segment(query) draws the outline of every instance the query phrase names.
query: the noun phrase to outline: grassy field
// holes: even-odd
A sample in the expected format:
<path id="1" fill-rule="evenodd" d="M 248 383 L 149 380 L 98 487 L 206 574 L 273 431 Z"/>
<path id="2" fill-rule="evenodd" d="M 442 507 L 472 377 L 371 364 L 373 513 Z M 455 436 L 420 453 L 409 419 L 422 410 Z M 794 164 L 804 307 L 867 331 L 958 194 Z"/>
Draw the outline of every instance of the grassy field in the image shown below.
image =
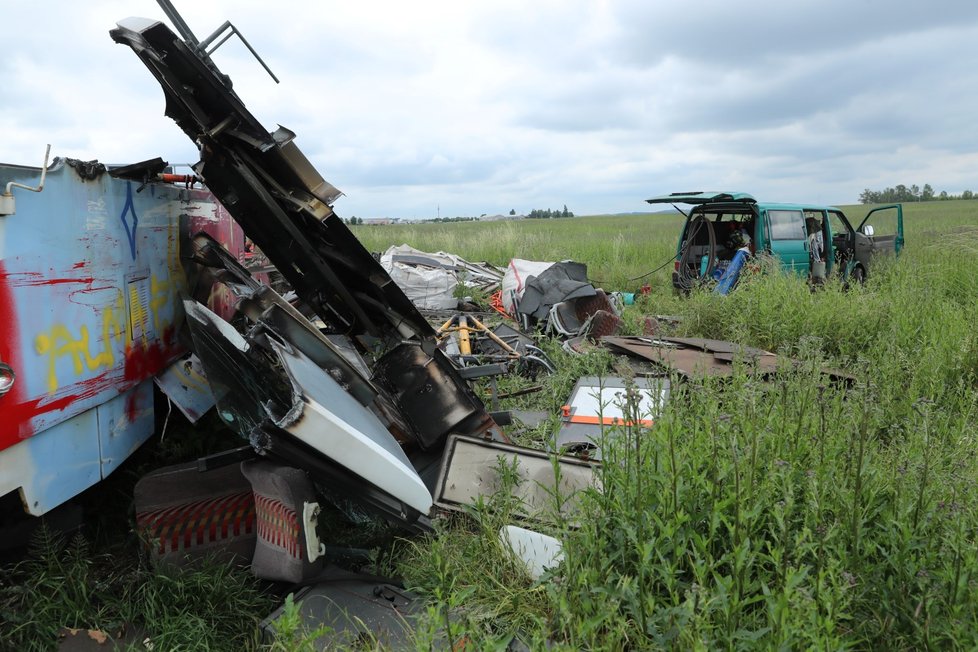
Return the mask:
<path id="1" fill-rule="evenodd" d="M 411 223 L 378 226 L 364 225 L 351 227 L 356 235 L 370 251 L 383 251 L 390 246 L 405 243 L 425 251 L 445 251 L 455 253 L 471 260 L 487 261 L 504 267 L 511 258 L 538 260 L 561 260 L 569 258 L 588 264 L 590 276 L 612 290 L 627 290 L 642 283 L 631 280 L 660 266 L 675 255 L 679 230 L 684 219 L 678 214 L 650 214 L 645 215 L 576 217 L 556 220 L 527 220 L 515 222 Z M 919 244 L 930 239 L 942 230 L 977 225 L 978 200 L 909 204 L 905 206 L 905 231 L 909 242 Z M 841 206 L 854 227 L 858 225 L 872 206 Z M 669 290 L 671 266 L 650 277 L 654 286 Z"/>
<path id="2" fill-rule="evenodd" d="M 876 266 L 866 286 L 846 292 L 836 283 L 813 295 L 802 280 L 774 273 L 754 276 L 726 299 L 705 291 L 681 300 L 672 295 L 668 268 L 653 275 L 653 295 L 633 312 L 682 314 L 682 334 L 730 339 L 791 354 L 805 362 L 772 386 L 761 387 L 742 376 L 726 387 L 710 386 L 680 392 L 652 431 L 626 433 L 614 464 L 605 464 L 601 494 L 592 497 L 590 517 L 578 531 L 555 524 L 551 531 L 566 542 L 567 558 L 556 577 L 538 584 L 519 582 L 491 538 L 506 516 L 487 507 L 473 522 L 446 524 L 443 536 L 424 544 L 412 543 L 397 568 L 445 606 L 465 605 L 464 631 L 482 633 L 487 641 L 519 629 L 538 646 L 551 639 L 575 649 L 672 648 L 971 649 L 978 645 L 978 519 L 975 410 L 978 363 L 978 296 L 972 264 L 978 251 L 978 201 L 908 205 L 905 211 L 906 250 L 896 262 Z M 358 230 L 373 249 L 404 241 L 422 249 L 445 248 L 465 256 L 505 263 L 494 230 L 520 245 L 512 255 L 549 259 L 569 258 L 588 263 L 591 276 L 612 289 L 633 289 L 630 280 L 669 259 L 676 245 L 677 219 L 655 216 L 578 218 L 541 224 L 511 225 L 465 225 L 472 239 L 451 249 L 454 225 L 429 230 L 427 225 Z M 561 359 L 562 373 L 535 406 L 556 411 L 585 363 Z M 856 372 L 862 380 L 849 390 L 826 386 L 812 370 L 826 364 Z M 858 224 L 868 207 L 847 207 L 850 219 Z M 607 370 L 615 362 L 597 355 L 590 368 Z"/>
<path id="3" fill-rule="evenodd" d="M 679 314 L 681 334 L 729 339 L 789 354 L 802 361 L 763 386 L 738 373 L 729 384 L 678 388 L 653 429 L 623 429 L 609 446 L 601 473 L 602 490 L 587 497 L 581 527 L 573 528 L 558 513 L 539 528 L 565 541 L 565 560 L 552 575 L 533 583 L 504 552 L 496 540 L 499 526 L 512 522 L 513 504 L 500 497 L 464 516 L 436 519 L 438 536 L 399 540 L 376 558 L 378 569 L 401 576 L 430 602 L 417 649 L 428 649 L 438 630 L 447 627 L 453 640 L 464 635 L 473 649 L 502 649 L 514 635 L 536 650 L 550 644 L 558 649 L 975 649 L 978 645 L 978 476 L 976 410 L 978 294 L 974 262 L 978 253 L 978 202 L 935 202 L 905 206 L 906 249 L 899 259 L 875 266 L 866 285 L 846 291 L 836 282 L 813 294 L 801 279 L 773 273 L 750 274 L 728 298 L 702 291 L 681 299 L 671 292 L 670 265 L 648 277 L 654 291 L 626 314 L 630 330 L 637 330 L 643 314 Z M 238 649 L 259 647 L 252 628 L 272 604 L 245 573 L 220 569 L 174 578 L 124 564 L 104 573 L 115 547 L 43 540 L 29 561 L 0 572 L 0 615 L 16 626 L 0 628 L 0 648 L 21 649 L 60 626 L 111 628 L 121 622 L 136 622 L 161 649 Z M 353 228 L 370 251 L 405 242 L 426 251 L 442 250 L 503 265 L 512 257 L 585 262 L 594 281 L 609 290 L 634 290 L 644 281 L 637 278 L 673 258 L 680 218 L 672 216 L 596 216 L 547 221 L 366 226 Z M 557 411 L 579 375 L 626 373 L 612 356 L 599 352 L 580 358 L 567 357 L 555 343 L 543 343 L 560 368 L 541 391 L 507 405 Z M 843 368 L 860 378 L 850 389 L 827 385 L 816 371 L 825 365 Z M 546 426 L 523 436 L 522 443 L 547 444 L 553 430 Z M 847 207 L 849 218 L 857 224 L 867 207 Z M 296 636 L 288 646 L 298 650 L 311 641 Z M 506 388 L 527 382 L 514 377 Z"/>
<path id="4" fill-rule="evenodd" d="M 504 267 L 511 258 L 538 260 L 562 260 L 568 258 L 588 264 L 590 275 L 612 289 L 623 289 L 636 283 L 627 281 L 663 264 L 674 256 L 679 227 L 683 217 L 676 215 L 650 215 L 646 216 L 601 216 L 566 218 L 557 220 L 528 220 L 512 222 L 425 223 L 351 227 L 370 251 L 382 251 L 394 244 L 408 243 L 421 250 L 453 252 L 471 260 L 487 261 Z M 668 275 L 664 272 L 657 277 L 668 283 Z"/>

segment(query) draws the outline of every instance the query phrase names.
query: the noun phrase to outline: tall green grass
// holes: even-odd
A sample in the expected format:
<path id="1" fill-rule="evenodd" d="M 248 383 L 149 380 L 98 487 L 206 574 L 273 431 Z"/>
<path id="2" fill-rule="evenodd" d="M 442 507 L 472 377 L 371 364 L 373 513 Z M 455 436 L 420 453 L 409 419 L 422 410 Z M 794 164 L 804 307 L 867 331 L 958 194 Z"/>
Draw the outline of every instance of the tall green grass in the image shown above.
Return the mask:
<path id="1" fill-rule="evenodd" d="M 590 495 L 578 528 L 550 524 L 541 527 L 565 541 L 565 561 L 552 575 L 536 583 L 523 575 L 497 541 L 498 527 L 513 520 L 509 505 L 479 505 L 467 518 L 444 521 L 436 538 L 407 542 L 396 566 L 432 603 L 432 614 L 457 613 L 461 630 L 480 647 L 492 647 L 511 637 L 568 649 L 871 649 L 974 648 L 978 643 L 978 608 L 972 596 L 978 574 L 974 391 L 963 383 L 941 392 L 937 400 L 909 393 L 916 383 L 880 383 L 866 362 L 864 380 L 851 387 L 831 385 L 820 372 L 826 362 L 814 340 L 807 338 L 789 352 L 802 361 L 765 386 L 743 372 L 724 385 L 677 386 L 667 409 L 652 428 L 609 430 L 599 490 Z"/>
<path id="2" fill-rule="evenodd" d="M 136 649 L 171 650 L 227 650 L 254 649 L 258 644 L 257 622 L 274 607 L 274 600 L 263 593 L 257 581 L 245 570 L 226 564 L 213 563 L 186 570 L 154 569 L 137 561 L 133 550 L 114 551 L 97 550 L 79 533 L 68 539 L 41 528 L 25 561 L 0 570 L 0 650 L 57 650 L 59 633 L 62 628 L 93 629 L 120 640 L 127 633 L 138 632 Z"/>
<path id="3" fill-rule="evenodd" d="M 590 275 L 598 284 L 613 289 L 639 287 L 643 280 L 629 281 L 668 261 L 675 255 L 676 240 L 682 221 L 681 215 L 650 215 L 644 216 L 606 216 L 497 222 L 437 223 L 356 226 L 353 231 L 370 251 L 382 251 L 390 246 L 405 243 L 425 251 L 449 251 L 474 261 L 485 261 L 505 267 L 512 258 L 536 260 L 560 260 L 571 259 L 587 263 Z"/>
<path id="4" fill-rule="evenodd" d="M 670 403 L 653 428 L 616 431 L 601 470 L 601 491 L 592 493 L 580 528 L 544 528 L 564 539 L 566 558 L 558 571 L 538 583 L 517 575 L 494 535 L 509 512 L 480 505 L 471 519 L 446 522 L 437 540 L 410 543 L 396 566 L 440 608 L 453 605 L 465 614 L 468 635 L 489 648 L 510 635 L 567 649 L 974 649 L 978 644 L 978 530 L 976 394 L 978 293 L 971 262 L 978 251 L 975 203 L 907 206 L 907 247 L 900 259 L 877 261 L 865 286 L 845 289 L 836 281 L 813 293 L 803 280 L 768 268 L 750 276 L 727 298 L 702 290 L 683 300 L 657 290 L 642 309 L 680 314 L 682 334 L 730 339 L 783 353 L 799 361 L 765 384 L 742 372 L 729 382 L 676 386 Z M 555 391 L 534 395 L 535 407 L 553 409 L 574 376 L 594 369 L 606 374 L 614 363 L 601 356 L 572 360 L 553 348 L 549 352 L 568 373 L 555 379 Z M 820 370 L 837 367 L 857 377 L 851 387 L 830 383 Z M 586 247 L 547 257 L 590 261 Z"/>

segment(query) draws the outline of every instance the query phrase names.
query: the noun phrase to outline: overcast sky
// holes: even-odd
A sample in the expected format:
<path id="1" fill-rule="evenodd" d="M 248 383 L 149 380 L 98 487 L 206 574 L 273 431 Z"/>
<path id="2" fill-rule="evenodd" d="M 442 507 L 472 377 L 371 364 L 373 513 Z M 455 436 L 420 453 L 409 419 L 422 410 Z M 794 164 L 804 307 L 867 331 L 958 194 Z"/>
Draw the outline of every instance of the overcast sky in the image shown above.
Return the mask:
<path id="1" fill-rule="evenodd" d="M 277 86 L 235 39 L 214 55 L 248 107 L 270 131 L 279 123 L 298 133 L 297 143 L 326 179 L 346 193 L 334 206 L 341 216 L 422 218 L 490 214 L 567 206 L 578 215 L 649 210 L 645 198 L 674 191 L 740 189 L 764 200 L 854 204 L 863 188 L 930 183 L 936 191 L 978 190 L 978 3 L 974 0 L 808 0 L 772 1 L 695 0 L 374 2 L 173 0 L 200 39 L 228 19 L 240 29 L 282 81 Z M 164 113 L 162 89 L 134 54 L 107 36 L 116 21 L 128 16 L 165 17 L 154 0 L 57 0 L 47 3 L 3 3 L 4 48 L 0 63 L 0 161 L 39 166 L 47 142 L 55 155 L 122 164 L 159 156 L 173 163 L 196 162 L 196 148 Z"/>

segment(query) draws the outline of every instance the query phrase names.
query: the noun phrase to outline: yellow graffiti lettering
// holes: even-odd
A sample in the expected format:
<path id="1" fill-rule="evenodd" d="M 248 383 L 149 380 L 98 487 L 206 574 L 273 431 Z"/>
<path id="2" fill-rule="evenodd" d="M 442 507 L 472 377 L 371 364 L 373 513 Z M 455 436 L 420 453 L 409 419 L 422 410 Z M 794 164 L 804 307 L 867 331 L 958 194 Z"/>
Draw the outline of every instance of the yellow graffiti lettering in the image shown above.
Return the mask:
<path id="1" fill-rule="evenodd" d="M 172 281 L 166 278 L 160 279 L 156 275 L 152 275 L 150 279 L 150 297 L 149 308 L 154 320 L 154 327 L 159 335 L 169 324 L 168 320 L 161 319 L 162 308 L 172 302 Z"/>
<path id="2" fill-rule="evenodd" d="M 56 369 L 57 360 L 67 356 L 71 358 L 75 376 L 81 375 L 86 368 L 90 371 L 111 367 L 115 364 L 115 357 L 112 347 L 112 341 L 121 339 L 123 331 L 119 315 L 123 309 L 121 290 L 114 304 L 106 308 L 102 314 L 102 349 L 95 355 L 91 354 L 90 338 L 87 326 L 82 325 L 79 329 L 77 338 L 64 324 L 55 324 L 49 331 L 39 334 L 35 339 L 35 350 L 39 355 L 48 357 L 47 385 L 50 394 L 56 393 L 59 385 Z"/>
<path id="3" fill-rule="evenodd" d="M 121 341 L 125 333 L 124 343 L 127 347 L 132 340 L 132 335 L 131 328 L 125 327 L 123 320 L 124 310 L 122 290 L 118 290 L 114 305 L 103 312 L 103 322 L 102 335 L 107 347 L 109 342 L 113 339 Z"/>
<path id="4" fill-rule="evenodd" d="M 114 355 L 107 341 L 99 354 L 94 356 L 90 354 L 89 333 L 86 326 L 80 326 L 78 338 L 74 336 L 68 328 L 63 325 L 54 325 L 49 332 L 39 335 L 35 340 L 35 348 L 39 355 L 48 355 L 48 387 L 49 393 L 53 393 L 59 388 L 56 370 L 56 361 L 62 357 L 69 356 L 72 360 L 74 373 L 78 375 L 82 374 L 86 365 L 89 370 L 94 370 L 104 366 L 111 366 L 114 362 Z"/>
<path id="5" fill-rule="evenodd" d="M 60 386 L 57 371 L 57 362 L 66 357 L 71 359 L 71 369 L 77 377 L 88 371 L 110 368 L 116 364 L 118 344 L 122 344 L 123 350 L 128 352 L 137 338 L 145 348 L 150 346 L 148 331 L 151 322 L 157 337 L 161 337 L 172 321 L 164 316 L 166 307 L 171 304 L 181 288 L 181 276 L 160 277 L 154 274 L 149 278 L 148 297 L 146 290 L 141 297 L 139 288 L 135 283 L 129 284 L 128 297 L 120 288 L 114 301 L 101 310 L 101 345 L 90 335 L 88 325 L 78 327 L 77 333 L 62 323 L 52 325 L 50 329 L 37 335 L 34 341 L 35 350 L 40 356 L 47 357 L 47 385 L 49 393 L 54 394 Z M 174 247 L 172 263 L 179 265 L 178 253 Z"/>
<path id="6" fill-rule="evenodd" d="M 77 341 L 68 329 L 62 325 L 55 325 L 49 333 L 38 335 L 35 341 L 35 348 L 38 354 L 49 356 L 48 369 L 48 387 L 50 394 L 57 390 L 58 384 L 55 368 L 55 363 L 58 358 L 67 355 L 72 356 L 76 376 L 84 371 L 81 356 L 83 350 L 87 355 L 88 343 L 88 328 L 82 325 L 80 337 Z"/>

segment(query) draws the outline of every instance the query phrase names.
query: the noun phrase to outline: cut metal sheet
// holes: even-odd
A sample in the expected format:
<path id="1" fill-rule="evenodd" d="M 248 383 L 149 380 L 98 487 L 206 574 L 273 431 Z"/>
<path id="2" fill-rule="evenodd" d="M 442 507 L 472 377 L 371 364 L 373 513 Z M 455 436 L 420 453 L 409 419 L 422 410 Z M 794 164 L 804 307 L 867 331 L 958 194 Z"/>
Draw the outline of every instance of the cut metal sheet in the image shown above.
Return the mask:
<path id="1" fill-rule="evenodd" d="M 481 402 L 469 389 L 443 352 L 437 349 L 427 352 L 418 344 L 404 343 L 389 352 L 377 361 L 374 367 L 374 381 L 387 389 L 418 437 L 418 444 L 424 449 L 435 449 L 443 440 L 444 434 L 450 432 L 470 433 L 498 431 Z"/>
<path id="2" fill-rule="evenodd" d="M 431 327 L 373 257 L 332 210 L 331 205 L 339 193 L 321 177 L 286 132 L 269 133 L 248 110 L 232 89 L 230 79 L 219 71 L 212 61 L 171 31 L 164 23 L 141 19 L 125 19 L 109 33 L 116 42 L 130 46 L 157 79 L 166 95 L 166 112 L 201 149 L 201 159 L 194 170 L 232 214 L 253 241 L 286 278 L 300 297 L 325 321 L 350 332 L 384 337 L 389 329 L 431 336 Z"/>
<path id="3" fill-rule="evenodd" d="M 195 423 L 215 405 L 214 399 L 203 368 L 198 357 L 194 354 L 190 354 L 172 365 L 155 379 L 156 386 L 177 406 L 180 411 L 191 423 Z"/>
<path id="4" fill-rule="evenodd" d="M 282 418 L 275 421 L 276 425 L 386 493 L 401 500 L 421 514 L 427 514 L 432 504 L 432 497 L 400 446 L 376 416 L 341 388 L 337 382 L 300 352 L 285 345 L 270 341 L 271 348 L 278 356 L 292 382 L 293 394 L 293 408 Z"/>
<path id="5" fill-rule="evenodd" d="M 688 347 L 716 353 L 731 354 L 737 354 L 751 358 L 762 356 L 773 356 L 774 354 L 764 350 L 728 341 L 703 338 L 694 338 L 664 337 L 660 340 Z"/>
<path id="6" fill-rule="evenodd" d="M 573 518 L 579 507 L 582 493 L 587 488 L 599 488 L 599 480 L 595 473 L 596 463 L 567 456 L 554 456 L 543 451 L 467 437 L 453 435 L 448 439 L 435 492 L 435 504 L 445 509 L 460 510 L 481 500 L 488 501 L 507 485 L 507 477 L 512 471 L 518 480 L 509 490 L 518 503 L 517 513 L 528 519 L 545 519 L 558 509 L 562 514 Z M 555 460 L 559 475 L 555 470 Z"/>
<path id="7" fill-rule="evenodd" d="M 743 361 L 745 372 L 763 375 L 775 372 L 778 367 L 778 357 L 772 353 L 749 347 L 739 347 L 733 343 L 710 340 L 701 340 L 677 338 L 605 337 L 601 341 L 603 345 L 615 352 L 636 356 L 651 361 L 667 371 L 673 371 L 687 378 L 720 377 L 731 376 L 734 372 L 733 360 Z"/>
<path id="8" fill-rule="evenodd" d="M 558 539 L 535 531 L 511 525 L 501 527 L 499 534 L 501 542 L 524 564 L 531 579 L 538 580 L 548 570 L 558 565 L 563 559 L 562 544 Z"/>
<path id="9" fill-rule="evenodd" d="M 297 309 L 270 288 L 256 282 L 246 269 L 210 238 L 200 237 L 194 240 L 194 262 L 209 270 L 214 279 L 230 287 L 238 298 L 238 308 L 274 339 L 284 340 L 299 350 L 324 370 L 363 405 L 372 407 L 402 444 L 426 450 L 439 450 L 447 432 L 474 432 L 497 431 L 481 403 L 440 351 L 425 352 L 420 342 L 409 340 L 400 342 L 377 360 L 372 372 L 348 335 L 324 334 Z"/>
<path id="10" fill-rule="evenodd" d="M 733 375 L 736 364 L 740 363 L 742 372 L 762 377 L 766 377 L 778 371 L 785 362 L 797 362 L 760 349 L 726 341 L 698 338 L 663 337 L 659 338 L 641 337 L 606 337 L 601 338 L 601 344 L 614 352 L 636 357 L 653 363 L 665 371 L 673 371 L 689 380 L 710 377 L 728 377 Z M 821 368 L 820 373 L 831 382 L 848 385 L 856 381 L 856 377 L 848 372 L 830 368 Z"/>
<path id="11" fill-rule="evenodd" d="M 576 384 L 567 403 L 563 408 L 562 423 L 557 438 L 557 451 L 584 454 L 591 459 L 602 459 L 600 448 L 605 435 L 618 433 L 610 428 L 636 424 L 642 427 L 651 427 L 665 405 L 670 393 L 670 384 L 668 378 L 636 378 L 631 381 L 632 397 L 628 398 L 629 385 L 623 378 L 609 377 L 581 377 Z M 627 406 L 628 399 L 635 402 L 634 409 Z M 628 409 L 633 409 L 635 414 L 628 415 Z"/>
<path id="12" fill-rule="evenodd" d="M 368 381 L 369 371 L 346 337 L 340 336 L 326 336 L 292 305 L 272 289 L 253 278 L 250 272 L 216 241 L 206 234 L 197 234 L 192 243 L 194 265 L 188 265 L 188 277 L 196 281 L 206 269 L 213 282 L 220 282 L 230 289 L 236 298 L 238 309 L 252 319 L 275 331 L 279 337 L 288 341 L 328 372 L 364 405 L 372 403 L 378 392 Z M 202 294 L 209 294 L 211 286 L 207 284 Z"/>

